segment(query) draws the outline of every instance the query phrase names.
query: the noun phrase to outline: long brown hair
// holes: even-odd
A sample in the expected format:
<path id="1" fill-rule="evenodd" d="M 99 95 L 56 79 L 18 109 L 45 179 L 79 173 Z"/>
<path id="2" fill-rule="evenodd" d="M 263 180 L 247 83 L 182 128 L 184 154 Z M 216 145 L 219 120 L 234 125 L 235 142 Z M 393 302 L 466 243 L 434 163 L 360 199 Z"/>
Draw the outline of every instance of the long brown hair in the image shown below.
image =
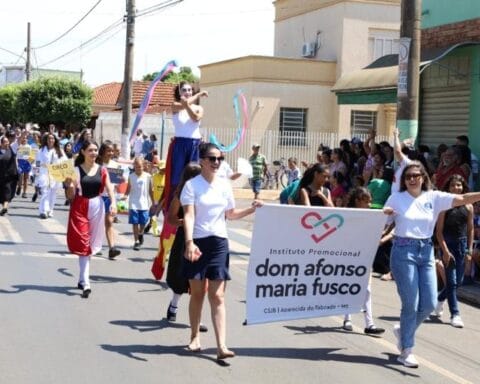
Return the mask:
<path id="1" fill-rule="evenodd" d="M 419 169 L 423 179 L 421 188 L 423 191 L 427 191 L 432 189 L 432 186 L 431 181 L 427 172 L 425 168 L 421 162 L 415 160 L 406 166 L 402 173 L 400 183 L 400 187 L 399 191 L 402 192 L 407 190 L 406 184 L 405 181 L 406 172 L 412 168 L 417 168 Z"/>

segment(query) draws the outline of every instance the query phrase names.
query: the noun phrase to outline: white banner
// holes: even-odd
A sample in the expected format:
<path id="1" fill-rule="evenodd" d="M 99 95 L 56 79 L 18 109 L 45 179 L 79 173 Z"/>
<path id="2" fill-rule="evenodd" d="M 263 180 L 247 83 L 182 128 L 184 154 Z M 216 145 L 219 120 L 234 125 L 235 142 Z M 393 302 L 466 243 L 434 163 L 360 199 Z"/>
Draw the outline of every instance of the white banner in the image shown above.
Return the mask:
<path id="1" fill-rule="evenodd" d="M 285 205 L 266 205 L 256 211 L 247 279 L 247 323 L 252 324 L 359 312 L 365 300 L 367 287 L 372 264 L 386 219 L 381 210 L 312 207 Z"/>

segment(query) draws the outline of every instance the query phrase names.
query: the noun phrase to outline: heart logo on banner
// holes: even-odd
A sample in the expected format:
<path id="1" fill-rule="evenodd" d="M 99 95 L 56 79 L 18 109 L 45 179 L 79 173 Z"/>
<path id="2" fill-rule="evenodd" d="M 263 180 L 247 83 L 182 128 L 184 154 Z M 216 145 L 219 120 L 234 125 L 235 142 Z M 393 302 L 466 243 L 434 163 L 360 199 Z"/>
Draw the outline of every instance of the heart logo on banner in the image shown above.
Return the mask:
<path id="1" fill-rule="evenodd" d="M 321 231 L 313 234 L 310 236 L 317 244 L 335 232 L 339 228 L 343 225 L 344 221 L 343 217 L 338 214 L 331 214 L 324 218 L 317 212 L 310 212 L 301 217 L 301 223 L 304 228 L 309 229 L 316 229 L 320 226 Z"/>

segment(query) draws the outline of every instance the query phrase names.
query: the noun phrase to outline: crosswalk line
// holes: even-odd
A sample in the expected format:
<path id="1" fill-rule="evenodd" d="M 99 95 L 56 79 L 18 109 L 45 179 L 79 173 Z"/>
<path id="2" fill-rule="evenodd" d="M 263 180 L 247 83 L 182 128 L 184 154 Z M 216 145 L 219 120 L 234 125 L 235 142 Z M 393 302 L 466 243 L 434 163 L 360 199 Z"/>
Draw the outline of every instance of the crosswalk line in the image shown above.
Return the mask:
<path id="1" fill-rule="evenodd" d="M 3 221 L 3 219 L 0 223 L 0 241 L 4 242 L 23 243 L 22 238 L 19 232 L 14 228 L 9 220 Z"/>
<path id="2" fill-rule="evenodd" d="M 234 240 L 230 239 L 229 240 L 229 244 L 230 252 L 237 253 L 245 253 L 250 254 L 250 247 L 244 245 Z"/>

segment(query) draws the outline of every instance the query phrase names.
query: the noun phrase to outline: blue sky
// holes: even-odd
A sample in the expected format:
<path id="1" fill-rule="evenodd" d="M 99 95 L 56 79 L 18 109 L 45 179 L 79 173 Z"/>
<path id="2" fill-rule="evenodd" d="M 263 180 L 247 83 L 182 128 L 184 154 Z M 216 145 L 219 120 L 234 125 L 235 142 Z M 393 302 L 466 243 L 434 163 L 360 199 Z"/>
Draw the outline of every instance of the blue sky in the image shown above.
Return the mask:
<path id="1" fill-rule="evenodd" d="M 140 79 L 143 74 L 159 70 L 168 60 L 175 59 L 183 65 L 195 66 L 252 54 L 261 55 L 273 55 L 274 33 L 274 7 L 271 0 L 185 0 L 165 10 L 137 18 L 136 25 L 134 79 Z M 0 47 L 24 56 L 23 50 L 26 46 L 27 22 L 31 22 L 32 38 L 32 59 L 33 66 L 74 71 L 83 70 L 85 82 L 92 87 L 109 81 L 123 81 L 125 36 L 125 28 L 120 24 L 89 44 L 90 39 L 122 18 L 125 12 L 125 0 L 102 0 L 92 12 L 76 27 L 64 37 L 49 46 L 40 47 L 57 38 L 81 19 L 99 0 L 15 0 L 2 5 L 2 21 L 0 25 Z M 0 64 L 21 63 L 25 60 L 0 49 Z M 139 12 L 166 0 L 161 0 L 136 0 L 136 6 Z M 60 59 L 54 60 L 71 50 L 75 50 Z"/>

